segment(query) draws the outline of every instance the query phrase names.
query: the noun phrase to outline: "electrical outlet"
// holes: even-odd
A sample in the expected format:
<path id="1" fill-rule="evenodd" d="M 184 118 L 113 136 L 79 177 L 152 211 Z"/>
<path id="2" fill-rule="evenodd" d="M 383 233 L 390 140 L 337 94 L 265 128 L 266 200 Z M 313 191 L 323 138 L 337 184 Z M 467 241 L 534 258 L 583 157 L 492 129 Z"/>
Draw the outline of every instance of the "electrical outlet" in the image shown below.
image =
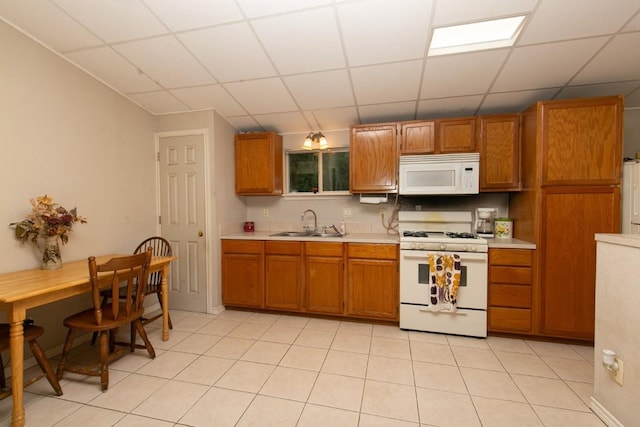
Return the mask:
<path id="1" fill-rule="evenodd" d="M 267 209 L 263 209 L 263 217 L 267 218 L 268 216 L 269 218 L 269 210 Z"/>
<path id="2" fill-rule="evenodd" d="M 352 212 L 351 208 L 343 208 L 343 217 L 350 217 L 352 216 Z"/>
<path id="3" fill-rule="evenodd" d="M 618 365 L 618 370 L 614 373 L 612 373 L 612 377 L 614 381 L 616 381 L 619 385 L 623 386 L 623 361 L 616 357 L 615 360 Z"/>

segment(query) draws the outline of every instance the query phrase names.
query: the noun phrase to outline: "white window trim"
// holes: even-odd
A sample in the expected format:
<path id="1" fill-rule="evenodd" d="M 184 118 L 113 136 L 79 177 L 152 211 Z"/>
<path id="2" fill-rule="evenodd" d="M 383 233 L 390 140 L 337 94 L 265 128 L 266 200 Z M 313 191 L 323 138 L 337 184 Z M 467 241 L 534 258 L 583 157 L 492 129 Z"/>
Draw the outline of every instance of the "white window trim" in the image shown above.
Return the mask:
<path id="1" fill-rule="evenodd" d="M 319 191 L 316 193 L 283 192 L 282 197 L 286 200 L 298 200 L 321 199 L 325 200 L 330 199 L 339 199 L 350 198 L 353 194 L 349 191 Z M 343 152 L 348 152 L 350 147 L 346 146 L 347 147 L 334 147 L 324 150 L 315 149 L 313 150 L 285 150 L 283 154 L 284 170 L 284 181 L 285 189 L 288 191 L 290 187 L 289 182 L 289 167 L 288 154 L 306 154 L 315 152 L 321 154 L 328 151 Z M 322 168 L 320 164 L 318 172 L 318 183 L 322 182 Z"/>

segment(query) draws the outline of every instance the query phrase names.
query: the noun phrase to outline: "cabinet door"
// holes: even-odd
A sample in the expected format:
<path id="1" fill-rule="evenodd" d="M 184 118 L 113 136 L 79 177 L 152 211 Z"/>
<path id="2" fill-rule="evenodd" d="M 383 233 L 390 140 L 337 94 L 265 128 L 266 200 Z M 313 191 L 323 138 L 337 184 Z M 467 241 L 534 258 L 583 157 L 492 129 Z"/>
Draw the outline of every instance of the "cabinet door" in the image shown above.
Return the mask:
<path id="1" fill-rule="evenodd" d="M 512 191 L 520 189 L 520 152 L 519 129 L 519 115 L 512 115 L 487 116 L 479 118 L 480 181 L 480 191 L 484 192 L 499 191 Z"/>
<path id="2" fill-rule="evenodd" d="M 350 192 L 355 193 L 397 192 L 398 158 L 397 126 L 393 124 L 388 125 L 364 126 L 352 126 L 351 131 L 349 163 L 350 163 Z"/>
<path id="3" fill-rule="evenodd" d="M 265 306 L 269 308 L 290 310 L 297 311 L 301 309 L 302 305 L 303 260 L 302 255 L 302 242 L 295 242 L 265 241 Z"/>
<path id="4" fill-rule="evenodd" d="M 436 148 L 435 139 L 435 121 L 421 121 L 419 122 L 411 122 L 401 123 L 401 154 L 429 154 L 434 153 Z"/>
<path id="5" fill-rule="evenodd" d="M 476 117 L 466 117 L 468 118 L 447 119 L 437 120 L 438 135 L 437 140 L 437 151 L 441 153 L 449 153 L 472 152 L 476 151 Z"/>
<path id="6" fill-rule="evenodd" d="M 349 259 L 347 267 L 348 275 L 348 284 L 347 311 L 349 315 L 398 320 L 398 262 L 393 260 L 387 260 Z"/>
<path id="7" fill-rule="evenodd" d="M 223 304 L 260 308 L 264 306 L 262 255 L 256 254 L 222 254 L 222 298 Z"/>
<path id="8" fill-rule="evenodd" d="M 594 233 L 618 233 L 620 224 L 620 206 L 619 189 L 615 187 L 591 187 L 587 189 L 579 187 L 557 187 L 543 190 L 542 199 L 542 215 L 541 228 L 542 232 L 540 258 L 540 332 L 545 335 L 593 341 L 594 335 L 595 305 L 596 245 L 594 238 Z"/>
<path id="9" fill-rule="evenodd" d="M 542 157 L 542 185 L 615 185 L 619 184 L 621 163 L 620 158 L 622 139 L 622 97 L 602 97 L 574 101 L 542 103 L 542 130 L 543 134 Z"/>
<path id="10" fill-rule="evenodd" d="M 344 276 L 343 257 L 306 256 L 305 261 L 305 288 L 306 300 L 305 307 L 307 311 L 311 312 L 333 314 L 343 314 L 344 310 Z"/>
<path id="11" fill-rule="evenodd" d="M 235 189 L 237 194 L 248 195 L 275 195 L 282 194 L 283 170 L 282 137 L 272 132 L 259 132 L 236 135 L 235 144 Z"/>

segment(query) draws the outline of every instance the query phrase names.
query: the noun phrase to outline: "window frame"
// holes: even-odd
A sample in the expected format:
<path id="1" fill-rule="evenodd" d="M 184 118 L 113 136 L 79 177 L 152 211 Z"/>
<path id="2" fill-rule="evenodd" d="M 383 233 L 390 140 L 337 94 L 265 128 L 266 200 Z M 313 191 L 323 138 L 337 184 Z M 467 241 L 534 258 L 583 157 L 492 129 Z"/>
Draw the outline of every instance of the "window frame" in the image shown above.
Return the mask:
<path id="1" fill-rule="evenodd" d="M 322 190 L 323 175 L 322 158 L 322 153 L 333 152 L 344 152 L 349 153 L 349 146 L 345 147 L 332 147 L 327 149 L 299 150 L 288 149 L 284 151 L 284 172 L 283 182 L 284 190 L 282 196 L 289 199 L 314 198 L 336 198 L 351 197 L 352 195 L 351 190 L 331 191 Z M 308 154 L 310 153 L 318 153 L 318 192 L 290 192 L 290 169 L 289 156 L 292 154 Z"/>

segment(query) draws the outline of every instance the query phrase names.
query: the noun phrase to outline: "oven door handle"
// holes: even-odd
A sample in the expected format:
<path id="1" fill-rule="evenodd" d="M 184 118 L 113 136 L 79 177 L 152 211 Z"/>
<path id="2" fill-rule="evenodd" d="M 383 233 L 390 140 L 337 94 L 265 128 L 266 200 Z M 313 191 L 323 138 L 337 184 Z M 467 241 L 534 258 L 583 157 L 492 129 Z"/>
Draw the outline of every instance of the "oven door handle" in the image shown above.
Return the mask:
<path id="1" fill-rule="evenodd" d="M 420 312 L 430 313 L 435 314 L 446 314 L 451 315 L 466 316 L 467 314 L 466 312 L 456 311 L 452 312 L 448 311 L 440 311 L 425 309 L 420 308 L 419 311 Z"/>
<path id="2" fill-rule="evenodd" d="M 464 252 L 445 252 L 429 251 L 401 250 L 401 254 L 402 258 L 409 259 L 415 259 L 424 261 L 428 260 L 428 254 L 436 254 L 441 255 L 449 253 L 450 254 L 458 254 L 461 258 L 462 262 L 471 260 L 475 260 L 486 261 L 488 257 L 486 253 Z"/>

